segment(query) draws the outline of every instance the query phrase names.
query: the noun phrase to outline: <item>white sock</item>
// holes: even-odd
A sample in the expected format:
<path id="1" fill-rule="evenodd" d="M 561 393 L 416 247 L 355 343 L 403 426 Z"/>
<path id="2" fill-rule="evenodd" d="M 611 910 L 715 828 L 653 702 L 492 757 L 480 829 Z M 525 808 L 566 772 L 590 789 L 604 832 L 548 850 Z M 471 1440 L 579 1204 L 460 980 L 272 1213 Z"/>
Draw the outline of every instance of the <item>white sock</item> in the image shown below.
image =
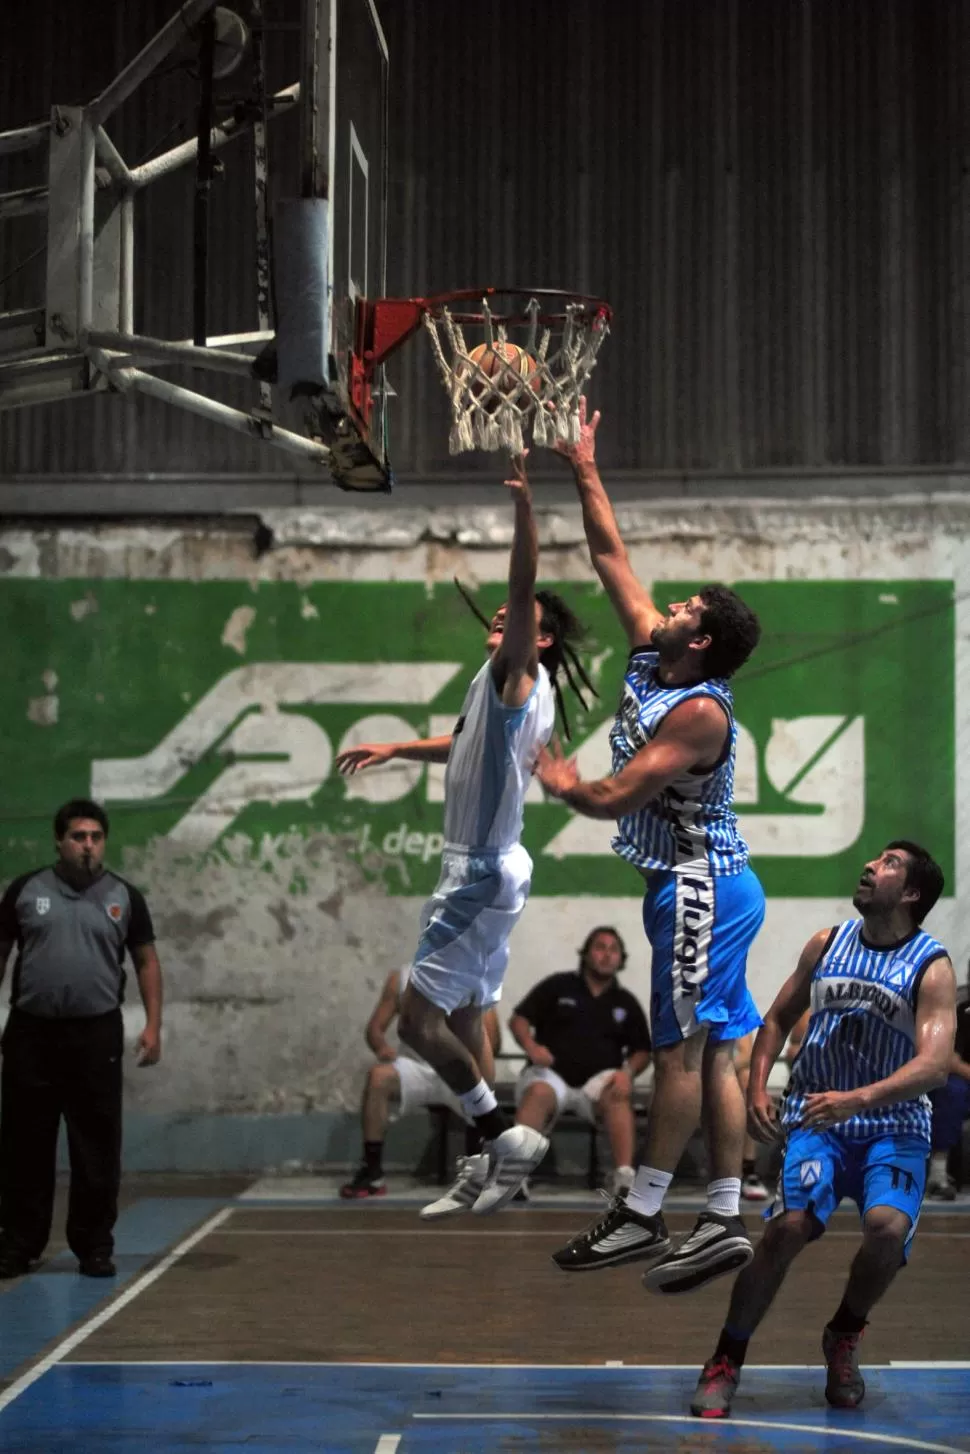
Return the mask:
<path id="1" fill-rule="evenodd" d="M 482 1078 L 473 1089 L 459 1096 L 459 1100 L 463 1111 L 471 1119 L 485 1115 L 497 1108 L 497 1102 L 494 1092 Z"/>
<path id="2" fill-rule="evenodd" d="M 707 1187 L 707 1212 L 731 1217 L 740 1215 L 741 1178 L 728 1178 L 711 1181 Z"/>
<path id="3" fill-rule="evenodd" d="M 660 1210 L 667 1190 L 673 1178 L 672 1174 L 642 1165 L 637 1170 L 634 1184 L 626 1199 L 626 1207 L 644 1216 L 655 1216 Z"/>
<path id="4" fill-rule="evenodd" d="M 947 1152 L 934 1152 L 931 1157 L 928 1181 L 940 1184 L 945 1184 L 947 1180 Z"/>

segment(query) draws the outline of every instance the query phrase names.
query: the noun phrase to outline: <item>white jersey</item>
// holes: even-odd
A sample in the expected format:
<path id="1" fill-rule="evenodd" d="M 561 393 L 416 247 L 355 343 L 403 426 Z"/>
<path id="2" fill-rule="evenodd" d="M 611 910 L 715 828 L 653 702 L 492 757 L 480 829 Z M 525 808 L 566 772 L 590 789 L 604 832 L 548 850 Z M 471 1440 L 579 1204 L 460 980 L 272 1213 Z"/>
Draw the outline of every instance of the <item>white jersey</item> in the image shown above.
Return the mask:
<path id="1" fill-rule="evenodd" d="M 447 847 L 500 852 L 518 845 L 522 833 L 524 801 L 538 752 L 549 740 L 555 723 L 555 700 L 549 675 L 540 664 L 537 680 L 526 702 L 519 709 L 504 706 L 497 691 L 490 662 L 486 662 L 470 684 L 453 736 L 445 777 L 444 837 Z"/>

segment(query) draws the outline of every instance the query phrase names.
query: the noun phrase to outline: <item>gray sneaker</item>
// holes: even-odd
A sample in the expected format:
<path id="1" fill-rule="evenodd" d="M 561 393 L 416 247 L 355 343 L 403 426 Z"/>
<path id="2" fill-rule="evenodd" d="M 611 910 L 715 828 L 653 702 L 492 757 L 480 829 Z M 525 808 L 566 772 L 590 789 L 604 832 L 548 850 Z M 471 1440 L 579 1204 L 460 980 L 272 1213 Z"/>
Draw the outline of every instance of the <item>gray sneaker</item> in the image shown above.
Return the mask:
<path id="1" fill-rule="evenodd" d="M 488 1171 L 488 1156 L 482 1153 L 473 1156 L 459 1158 L 457 1164 L 457 1177 L 451 1188 L 439 1199 L 425 1206 L 418 1214 L 422 1220 L 435 1220 L 457 1215 L 471 1209 L 485 1184 Z"/>
<path id="2" fill-rule="evenodd" d="M 823 1331 L 822 1349 L 827 1368 L 825 1397 L 831 1407 L 848 1409 L 857 1407 L 864 1397 L 866 1386 L 859 1367 L 858 1350 L 863 1334 L 839 1333 L 827 1325 Z"/>
<path id="3" fill-rule="evenodd" d="M 487 1177 L 472 1208 L 475 1215 L 485 1215 L 498 1211 L 510 1201 L 542 1159 L 549 1147 L 549 1140 L 537 1131 L 524 1125 L 513 1125 L 500 1134 L 489 1146 Z"/>
<path id="4" fill-rule="evenodd" d="M 740 1380 L 741 1368 L 725 1355 L 708 1359 L 703 1368 L 690 1407 L 691 1413 L 696 1417 L 713 1419 L 727 1417 Z"/>

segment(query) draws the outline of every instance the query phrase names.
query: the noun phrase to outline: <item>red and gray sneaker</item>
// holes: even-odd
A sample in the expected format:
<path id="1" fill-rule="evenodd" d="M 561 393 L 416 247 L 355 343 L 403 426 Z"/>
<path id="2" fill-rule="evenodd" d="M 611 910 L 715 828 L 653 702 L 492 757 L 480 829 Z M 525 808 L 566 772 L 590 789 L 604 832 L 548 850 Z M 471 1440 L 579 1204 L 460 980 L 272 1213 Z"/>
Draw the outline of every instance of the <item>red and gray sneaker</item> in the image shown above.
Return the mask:
<path id="1" fill-rule="evenodd" d="M 726 1354 L 707 1360 L 702 1370 L 690 1407 L 692 1414 L 697 1417 L 710 1419 L 727 1417 L 739 1383 L 741 1370 Z"/>
<path id="2" fill-rule="evenodd" d="M 825 1395 L 828 1404 L 835 1408 L 849 1409 L 857 1407 L 864 1399 L 866 1384 L 859 1367 L 858 1350 L 863 1334 L 838 1332 L 827 1325 L 823 1332 L 822 1349 L 827 1368 Z"/>
<path id="3" fill-rule="evenodd" d="M 387 1192 L 386 1182 L 382 1174 L 376 1177 L 369 1172 L 366 1166 L 362 1164 L 355 1173 L 351 1180 L 341 1186 L 339 1194 L 342 1199 L 360 1199 L 385 1196 Z"/>

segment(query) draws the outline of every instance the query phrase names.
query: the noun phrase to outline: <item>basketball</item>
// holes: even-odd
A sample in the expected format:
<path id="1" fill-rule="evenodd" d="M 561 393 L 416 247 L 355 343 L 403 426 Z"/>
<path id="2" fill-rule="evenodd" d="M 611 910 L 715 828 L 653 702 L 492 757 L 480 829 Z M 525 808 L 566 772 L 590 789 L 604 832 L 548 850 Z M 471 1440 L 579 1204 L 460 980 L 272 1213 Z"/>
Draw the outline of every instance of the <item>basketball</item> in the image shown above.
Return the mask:
<path id="1" fill-rule="evenodd" d="M 497 342 L 492 345 L 480 344 L 470 351 L 469 358 L 488 378 L 494 379 L 496 388 L 502 393 L 510 394 L 516 386 L 516 375 L 528 379 L 535 370 L 535 360 L 521 347 L 509 342 Z M 480 380 L 471 382 L 472 392 L 480 392 L 483 387 Z"/>

